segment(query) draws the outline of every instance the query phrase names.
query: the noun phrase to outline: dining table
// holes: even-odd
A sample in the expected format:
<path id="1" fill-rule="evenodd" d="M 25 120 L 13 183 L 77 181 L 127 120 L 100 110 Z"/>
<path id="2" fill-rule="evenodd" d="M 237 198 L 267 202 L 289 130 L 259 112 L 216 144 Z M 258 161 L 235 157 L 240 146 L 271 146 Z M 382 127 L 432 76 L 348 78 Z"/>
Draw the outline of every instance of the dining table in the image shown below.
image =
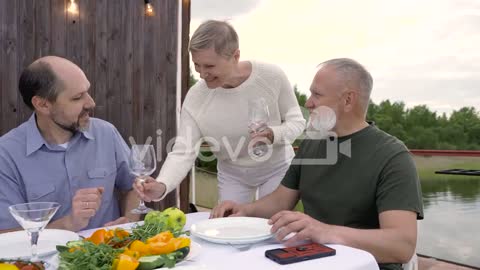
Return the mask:
<path id="1" fill-rule="evenodd" d="M 282 243 L 272 238 L 246 246 L 237 246 L 226 244 L 218 244 L 207 241 L 191 235 L 191 240 L 199 245 L 196 255 L 178 264 L 174 269 L 179 270 L 237 270 L 260 269 L 264 270 L 277 269 L 289 269 L 312 270 L 324 269 L 347 270 L 374 270 L 379 269 L 375 259 L 371 254 L 366 251 L 346 246 L 333 244 L 328 246 L 336 250 L 336 255 L 332 256 L 309 260 L 285 265 L 281 265 L 265 257 L 265 250 L 285 247 Z M 186 231 L 190 230 L 191 225 L 200 222 L 209 218 L 209 212 L 188 213 L 184 230 Z M 91 229 L 78 232 L 79 236 L 88 237 L 97 229 Z M 116 226 L 126 229 L 132 228 L 137 223 L 129 223 Z"/>

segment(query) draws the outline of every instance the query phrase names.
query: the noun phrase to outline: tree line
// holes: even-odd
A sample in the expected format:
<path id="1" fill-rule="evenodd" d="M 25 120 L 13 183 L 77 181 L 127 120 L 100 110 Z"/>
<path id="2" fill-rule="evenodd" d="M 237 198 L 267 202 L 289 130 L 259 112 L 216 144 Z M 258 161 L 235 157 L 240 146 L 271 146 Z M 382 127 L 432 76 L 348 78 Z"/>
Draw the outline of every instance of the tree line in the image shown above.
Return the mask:
<path id="1" fill-rule="evenodd" d="M 440 115 L 435 112 L 430 110 L 426 105 L 418 105 L 411 108 L 406 108 L 404 102 L 392 102 L 389 100 L 385 100 L 377 104 L 371 101 L 369 107 L 366 120 L 374 122 L 376 126 L 403 141 L 409 149 L 459 150 L 480 150 L 480 113 L 473 107 L 464 107 L 454 111 L 448 116 L 444 113 Z M 305 108 L 305 103 L 307 99 L 306 95 L 299 92 L 296 84 L 294 90 L 298 101 L 306 118 L 308 117 L 308 112 Z M 189 86 L 192 86 L 197 81 L 190 72 Z"/>
<path id="2" fill-rule="evenodd" d="M 461 150 L 480 150 L 480 113 L 473 107 L 465 107 L 453 111 L 449 117 L 444 113 L 439 115 L 435 112 L 430 110 L 426 105 L 418 105 L 412 108 L 406 108 L 404 102 L 392 102 L 389 100 L 385 100 L 377 104 L 371 101 L 369 107 L 366 120 L 374 122 L 376 126 L 403 141 L 409 149 Z M 299 92 L 296 86 L 294 88 L 296 96 L 300 106 L 304 107 L 307 97 Z"/>

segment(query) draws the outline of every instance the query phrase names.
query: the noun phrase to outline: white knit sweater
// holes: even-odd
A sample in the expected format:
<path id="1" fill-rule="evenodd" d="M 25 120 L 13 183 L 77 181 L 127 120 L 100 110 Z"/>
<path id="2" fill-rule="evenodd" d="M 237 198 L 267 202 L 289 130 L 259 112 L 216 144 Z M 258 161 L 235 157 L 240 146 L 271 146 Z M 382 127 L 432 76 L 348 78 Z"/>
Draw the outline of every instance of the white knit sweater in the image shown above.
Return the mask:
<path id="1" fill-rule="evenodd" d="M 180 128 L 173 149 L 168 155 L 156 180 L 162 182 L 167 186 L 166 194 L 177 187 L 192 167 L 198 153 L 201 142 L 205 140 L 210 144 L 210 148 L 215 155 L 219 162 L 226 162 L 232 165 L 245 167 L 268 166 L 282 160 L 290 159 L 294 155 L 291 144 L 302 132 L 305 126 L 305 122 L 292 88 L 285 74 L 279 67 L 269 64 L 251 61 L 252 71 L 248 79 L 236 88 L 221 88 L 209 89 L 203 80 L 198 81 L 188 92 L 183 104 L 181 113 Z M 274 136 L 272 155 L 267 160 L 260 162 L 251 158 L 246 150 L 250 139 L 248 128 L 248 100 L 263 97 L 267 102 L 270 114 L 269 127 L 273 130 Z"/>

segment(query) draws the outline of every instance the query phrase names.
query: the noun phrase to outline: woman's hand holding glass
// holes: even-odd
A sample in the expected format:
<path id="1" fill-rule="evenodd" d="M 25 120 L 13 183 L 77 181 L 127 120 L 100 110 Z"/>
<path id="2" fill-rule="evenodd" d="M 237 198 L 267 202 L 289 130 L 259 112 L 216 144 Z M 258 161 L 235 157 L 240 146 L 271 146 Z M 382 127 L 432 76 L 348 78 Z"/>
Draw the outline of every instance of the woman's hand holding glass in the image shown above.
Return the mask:
<path id="1" fill-rule="evenodd" d="M 270 144 L 273 144 L 274 139 L 274 135 L 273 131 L 269 126 L 262 131 L 260 132 L 250 132 L 251 139 L 257 139 L 266 138 Z"/>
<path id="2" fill-rule="evenodd" d="M 130 168 L 133 174 L 137 176 L 135 183 L 140 183 L 138 184 L 143 185 L 144 181 L 156 170 L 156 162 L 155 153 L 153 145 L 132 145 L 130 156 Z M 143 214 L 147 213 L 153 209 L 146 207 L 143 200 L 140 200 L 139 206 L 131 211 L 131 213 L 136 214 Z"/>
<path id="3" fill-rule="evenodd" d="M 248 105 L 248 110 L 249 122 L 248 126 L 250 135 L 253 142 L 254 142 L 252 152 L 255 156 L 260 157 L 265 155 L 268 151 L 267 142 L 272 143 L 273 141 L 273 131 L 268 126 L 269 116 L 269 112 L 268 105 L 264 98 L 255 99 L 249 100 Z"/>
<path id="4" fill-rule="evenodd" d="M 147 177 L 143 182 L 137 181 L 134 183 L 133 187 L 139 196 L 143 201 L 148 202 L 157 200 L 162 197 L 166 190 L 166 187 L 164 183 L 158 182 L 153 178 L 151 177 Z"/>

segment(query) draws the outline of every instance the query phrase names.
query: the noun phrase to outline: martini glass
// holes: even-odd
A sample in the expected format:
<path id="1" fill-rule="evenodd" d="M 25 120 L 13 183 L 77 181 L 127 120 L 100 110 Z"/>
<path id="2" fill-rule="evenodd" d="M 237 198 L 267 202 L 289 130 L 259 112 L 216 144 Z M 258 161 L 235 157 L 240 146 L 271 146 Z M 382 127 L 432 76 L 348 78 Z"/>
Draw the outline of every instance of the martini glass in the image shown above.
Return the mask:
<path id="1" fill-rule="evenodd" d="M 42 231 L 54 215 L 59 208 L 60 204 L 53 202 L 33 202 L 27 203 L 13 205 L 9 206 L 9 210 L 12 215 L 23 228 L 27 233 L 30 237 L 31 249 L 31 261 L 38 261 L 37 248 L 37 244 L 40 231 Z"/>

